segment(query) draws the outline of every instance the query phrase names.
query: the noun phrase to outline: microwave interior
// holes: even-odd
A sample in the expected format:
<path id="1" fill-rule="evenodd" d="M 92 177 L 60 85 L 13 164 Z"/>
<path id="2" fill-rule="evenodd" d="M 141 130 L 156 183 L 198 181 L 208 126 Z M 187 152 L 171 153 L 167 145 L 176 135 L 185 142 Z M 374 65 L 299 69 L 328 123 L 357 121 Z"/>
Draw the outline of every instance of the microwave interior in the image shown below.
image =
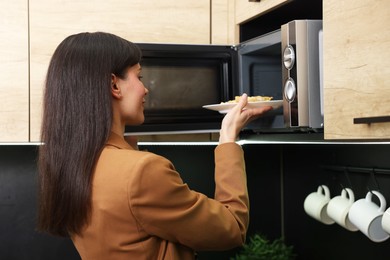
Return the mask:
<path id="1" fill-rule="evenodd" d="M 272 96 L 274 100 L 282 100 L 281 36 L 279 30 L 245 42 L 237 46 L 168 44 L 139 44 L 143 54 L 141 62 L 143 82 L 145 86 L 149 91 L 145 99 L 145 121 L 143 125 L 126 127 L 126 132 L 160 132 L 195 131 L 204 130 L 208 131 L 218 130 L 223 117 L 221 113 L 202 108 L 203 105 L 218 104 L 232 99 L 236 96 L 245 93 L 251 96 Z M 247 129 L 252 131 L 273 131 L 284 128 L 283 112 L 281 108 L 271 112 L 248 125 Z"/>
<path id="2" fill-rule="evenodd" d="M 187 45 L 177 44 L 138 44 L 142 50 L 143 56 L 141 61 L 142 73 L 142 80 L 145 86 L 149 91 L 145 99 L 145 121 L 143 125 L 126 127 L 126 132 L 147 132 L 210 131 L 219 129 L 223 116 L 219 113 L 202 108 L 203 105 L 212 104 L 218 104 L 228 99 L 233 95 L 235 83 L 234 71 L 236 67 L 236 52 L 229 46 Z"/>
<path id="3" fill-rule="evenodd" d="M 275 100 L 283 100 L 282 91 L 283 91 L 282 72 L 281 36 L 280 29 L 267 34 L 247 41 L 240 44 L 237 48 L 238 55 L 239 77 L 239 94 L 246 93 L 252 96 L 271 96 Z M 257 120 L 248 125 L 247 129 L 257 132 L 265 132 L 284 131 L 288 130 L 284 127 L 283 108 L 281 107 L 268 113 Z"/>

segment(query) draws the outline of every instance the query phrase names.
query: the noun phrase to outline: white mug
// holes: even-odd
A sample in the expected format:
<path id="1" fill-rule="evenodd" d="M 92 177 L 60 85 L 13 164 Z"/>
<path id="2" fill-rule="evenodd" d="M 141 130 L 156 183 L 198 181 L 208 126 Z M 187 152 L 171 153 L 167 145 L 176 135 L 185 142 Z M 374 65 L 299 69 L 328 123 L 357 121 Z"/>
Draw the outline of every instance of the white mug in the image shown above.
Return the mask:
<path id="1" fill-rule="evenodd" d="M 384 231 L 382 227 L 382 217 L 384 212 L 386 208 L 386 201 L 384 197 L 380 192 L 376 191 L 369 191 L 365 198 L 358 200 L 354 202 L 349 211 L 348 217 L 351 222 L 363 233 L 370 239 L 375 242 L 380 242 L 384 241 L 389 238 L 389 234 Z M 371 200 L 373 194 L 379 198 L 380 204 L 379 206 Z"/>
<path id="2" fill-rule="evenodd" d="M 388 208 L 384 213 L 382 219 L 382 228 L 388 233 L 390 233 L 390 208 Z"/>
<path id="3" fill-rule="evenodd" d="M 317 190 L 317 192 L 313 192 L 308 195 L 305 199 L 304 204 L 304 209 L 307 214 L 317 220 L 325 224 L 329 225 L 335 223 L 335 221 L 328 216 L 327 211 L 327 207 L 328 203 L 330 200 L 330 192 L 328 187 L 324 185 L 320 185 Z"/>
<path id="4" fill-rule="evenodd" d="M 351 207 L 355 200 L 353 191 L 349 188 L 346 188 L 342 190 L 341 195 L 335 197 L 330 200 L 327 207 L 327 212 L 330 218 L 331 218 L 337 223 L 346 229 L 350 231 L 358 231 L 358 228 L 349 221 L 348 215 L 350 208 Z"/>

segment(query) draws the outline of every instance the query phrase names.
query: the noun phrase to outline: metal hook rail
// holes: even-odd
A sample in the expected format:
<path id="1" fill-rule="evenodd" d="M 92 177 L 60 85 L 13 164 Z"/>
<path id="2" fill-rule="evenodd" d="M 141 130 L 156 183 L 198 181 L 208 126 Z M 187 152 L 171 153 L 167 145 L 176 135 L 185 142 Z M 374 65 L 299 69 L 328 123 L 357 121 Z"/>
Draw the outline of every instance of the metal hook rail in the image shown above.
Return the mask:
<path id="1" fill-rule="evenodd" d="M 324 165 L 320 167 L 323 168 L 325 170 L 341 172 L 349 171 L 348 172 L 364 173 L 375 174 L 385 174 L 390 175 L 390 169 L 381 168 L 371 167 L 372 168 L 366 167 L 359 167 L 349 166 L 329 165 Z"/>
<path id="2" fill-rule="evenodd" d="M 359 173 L 363 173 L 370 174 L 370 176 L 374 185 L 376 190 L 380 191 L 381 190 L 378 182 L 376 178 L 376 174 L 381 174 L 390 175 L 390 169 L 379 168 L 371 167 L 372 168 L 364 167 L 345 166 L 331 165 L 324 165 L 320 167 L 325 170 L 331 171 L 340 172 L 344 173 L 348 182 L 349 185 L 352 189 L 352 183 L 349 176 L 351 172 Z M 372 190 L 368 184 L 367 189 L 367 190 L 371 192 Z M 342 188 L 346 188 L 342 185 L 341 184 Z"/>

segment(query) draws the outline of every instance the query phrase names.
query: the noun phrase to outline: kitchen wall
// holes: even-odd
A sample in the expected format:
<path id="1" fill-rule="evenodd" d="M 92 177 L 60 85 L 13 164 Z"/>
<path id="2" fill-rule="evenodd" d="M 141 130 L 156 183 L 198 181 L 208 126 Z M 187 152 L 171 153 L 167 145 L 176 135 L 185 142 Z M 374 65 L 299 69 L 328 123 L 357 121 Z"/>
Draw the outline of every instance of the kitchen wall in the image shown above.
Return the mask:
<path id="1" fill-rule="evenodd" d="M 360 232 L 350 232 L 335 224 L 329 226 L 318 222 L 306 215 L 303 209 L 303 201 L 308 194 L 316 190 L 318 185 L 325 184 L 329 186 L 332 197 L 341 193 L 341 185 L 346 186 L 350 185 L 343 173 L 325 170 L 320 166 L 329 165 L 340 165 L 366 167 L 390 168 L 389 155 L 389 145 L 289 144 L 244 145 L 247 167 L 248 187 L 251 198 L 251 221 L 248 236 L 259 231 L 270 239 L 274 239 L 284 235 L 287 243 L 294 246 L 294 250 L 300 259 L 390 259 L 390 239 L 381 243 L 373 243 Z M 36 146 L 6 146 L 2 145 L 0 151 L 0 259 L 80 259 L 70 240 L 48 236 L 35 231 L 36 207 Z M 185 181 L 194 189 L 213 197 L 214 186 L 213 167 L 213 146 L 202 146 L 198 145 L 178 146 L 154 146 L 140 147 L 165 156 L 173 162 Z M 377 189 L 374 179 L 369 174 L 349 172 L 349 178 L 357 199 L 364 197 L 368 189 Z M 390 201 L 390 175 L 376 173 L 375 178 L 383 195 Z M 227 259 L 239 250 L 232 250 L 225 252 L 199 252 L 199 259 Z"/>

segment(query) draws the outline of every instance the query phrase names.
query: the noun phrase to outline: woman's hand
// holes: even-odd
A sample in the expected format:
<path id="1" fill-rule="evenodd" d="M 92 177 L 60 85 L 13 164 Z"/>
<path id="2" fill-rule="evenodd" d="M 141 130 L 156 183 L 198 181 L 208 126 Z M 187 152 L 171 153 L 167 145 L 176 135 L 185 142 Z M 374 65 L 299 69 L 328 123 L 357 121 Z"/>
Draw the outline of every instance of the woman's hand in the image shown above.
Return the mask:
<path id="1" fill-rule="evenodd" d="M 238 104 L 231 109 L 225 116 L 222 122 L 220 133 L 219 142 L 220 144 L 230 142 L 235 142 L 241 129 L 246 126 L 250 122 L 258 118 L 273 108 L 270 106 L 258 108 L 243 109 L 247 104 L 247 94 L 243 94 Z"/>

